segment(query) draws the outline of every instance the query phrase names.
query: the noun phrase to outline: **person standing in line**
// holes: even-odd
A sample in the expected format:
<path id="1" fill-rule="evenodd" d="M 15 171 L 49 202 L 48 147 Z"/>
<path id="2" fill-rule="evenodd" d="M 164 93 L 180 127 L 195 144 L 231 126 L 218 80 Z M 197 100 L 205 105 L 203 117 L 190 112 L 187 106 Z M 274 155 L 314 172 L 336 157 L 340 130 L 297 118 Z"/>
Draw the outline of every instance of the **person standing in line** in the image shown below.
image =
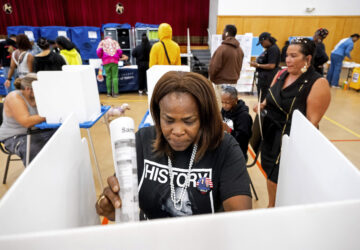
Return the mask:
<path id="1" fill-rule="evenodd" d="M 142 34 L 142 40 L 141 44 L 136 47 L 132 52 L 132 56 L 136 58 L 136 63 L 138 67 L 139 85 L 139 93 L 140 95 L 147 92 L 147 77 L 146 72 L 149 67 L 149 59 L 151 47 L 151 45 L 146 34 Z"/>
<path id="2" fill-rule="evenodd" d="M 257 78 L 258 80 L 257 85 L 258 95 L 261 102 L 265 99 L 272 80 L 279 69 L 280 57 L 280 51 L 276 43 L 277 40 L 273 37 L 267 32 L 262 32 L 259 37 L 259 41 L 257 45 L 261 44 L 264 49 L 265 49 L 263 53 L 257 58 L 255 62 L 250 62 L 250 65 L 256 68 Z M 261 97 L 260 94 L 260 89 L 261 91 Z"/>
<path id="3" fill-rule="evenodd" d="M 327 79 L 329 83 L 332 87 L 339 87 L 339 81 L 342 65 L 342 63 L 345 58 L 345 56 L 351 59 L 350 52 L 352 51 L 354 44 L 357 40 L 359 40 L 360 35 L 356 33 L 350 36 L 350 37 L 342 39 L 335 47 L 331 54 L 331 62 L 330 67 L 327 74 Z"/>
<path id="4" fill-rule="evenodd" d="M 12 34 L 10 34 L 8 38 L 7 37 L 5 41 L 0 42 L 0 64 L 4 69 L 4 77 L 7 77 L 10 69 L 11 56 L 13 52 L 17 49 L 16 40 L 16 35 Z M 10 87 L 6 90 L 9 92 L 15 89 L 13 84 L 14 80 L 12 77 L 9 79 L 10 83 Z"/>
<path id="5" fill-rule="evenodd" d="M 79 52 L 76 47 L 74 43 L 70 41 L 67 37 L 63 36 L 58 36 L 55 41 L 58 49 L 59 47 L 60 51 L 60 55 L 62 55 L 68 65 L 82 65 L 82 60 Z"/>
<path id="6" fill-rule="evenodd" d="M 30 54 L 30 50 L 32 49 L 32 46 L 28 38 L 25 34 L 20 34 L 16 36 L 16 41 L 18 49 L 13 52 L 11 58 L 10 69 L 8 73 L 7 79 L 4 84 L 8 89 L 10 86 L 10 81 L 13 75 L 14 75 L 15 69 L 17 69 L 17 73 L 19 78 L 24 78 L 26 74 L 32 72 L 33 70 L 33 61 L 34 57 Z"/>
<path id="7" fill-rule="evenodd" d="M 317 72 L 323 76 L 323 64 L 327 62 L 329 59 L 329 58 L 326 53 L 325 46 L 323 42 L 323 40 L 327 37 L 328 33 L 329 33 L 327 29 L 323 28 L 319 28 L 315 33 L 313 37 L 316 47 L 316 49 L 314 57 L 314 67 Z"/>
<path id="8" fill-rule="evenodd" d="M 105 39 L 100 42 L 97 49 L 97 56 L 102 59 L 102 63 L 104 67 L 106 74 L 106 78 L 107 94 L 108 98 L 112 93 L 113 97 L 117 97 L 118 93 L 118 63 L 123 53 L 120 47 L 118 42 L 114 40 L 110 37 L 105 37 Z"/>
<path id="9" fill-rule="evenodd" d="M 64 58 L 60 55 L 50 50 L 50 45 L 49 41 L 45 38 L 42 37 L 38 39 L 37 44 L 42 51 L 34 57 L 34 62 L 33 69 L 35 73 L 36 73 L 40 71 L 61 71 L 63 65 L 66 65 Z"/>
<path id="10" fill-rule="evenodd" d="M 166 23 L 162 23 L 159 27 L 158 32 L 160 41 L 154 44 L 151 49 L 150 53 L 149 64 L 149 68 L 155 65 L 181 65 L 180 48 L 178 44 L 172 40 L 172 27 Z"/>
<path id="11" fill-rule="evenodd" d="M 273 80 L 265 100 L 261 103 L 260 108 L 265 114 L 262 125 L 263 133 L 263 141 L 261 149 L 261 165 L 267 175 L 267 186 L 269 199 L 269 203 L 268 207 L 274 207 L 276 195 L 280 161 L 281 155 L 281 148 L 282 138 L 284 134 L 289 135 L 290 131 L 293 112 L 297 109 L 317 128 L 330 103 L 331 98 L 329 85 L 326 79 L 316 72 L 313 66 L 313 57 L 316 47 L 314 42 L 307 38 L 297 38 L 292 40 L 288 48 L 286 60 L 287 69 L 279 72 Z M 253 111 L 258 113 L 258 105 L 254 105 Z"/>
<path id="12" fill-rule="evenodd" d="M 282 47 L 281 54 L 281 58 L 280 62 L 283 63 L 285 63 L 286 57 L 286 52 L 288 47 L 290 43 L 288 40 L 286 41 L 285 42 L 283 49 Z"/>
<path id="13" fill-rule="evenodd" d="M 221 110 L 221 102 L 222 86 L 231 85 L 235 87 L 240 76 L 240 72 L 241 72 L 244 54 L 239 42 L 235 38 L 237 31 L 236 27 L 233 25 L 226 25 L 222 35 L 223 40 L 221 45 L 217 48 L 212 57 L 210 61 L 209 68 L 209 73 L 210 79 L 214 84 L 219 110 Z"/>

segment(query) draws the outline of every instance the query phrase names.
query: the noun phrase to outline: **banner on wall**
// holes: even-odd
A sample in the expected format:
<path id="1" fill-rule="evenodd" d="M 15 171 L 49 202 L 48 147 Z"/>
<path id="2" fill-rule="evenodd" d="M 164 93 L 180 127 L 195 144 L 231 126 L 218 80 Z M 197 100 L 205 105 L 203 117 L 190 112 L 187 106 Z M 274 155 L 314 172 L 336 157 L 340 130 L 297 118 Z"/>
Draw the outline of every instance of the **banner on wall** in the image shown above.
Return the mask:
<path id="1" fill-rule="evenodd" d="M 235 37 L 239 42 L 242 49 L 244 53 L 243 63 L 242 68 L 238 82 L 236 87 L 239 92 L 251 92 L 253 87 L 253 83 L 255 68 L 251 67 L 250 66 L 249 62 L 251 61 L 251 58 L 253 35 L 252 33 L 247 33 L 243 35 L 236 35 L 236 37 Z M 217 48 L 221 45 L 222 41 L 222 35 L 212 35 L 211 44 L 211 55 L 213 55 Z"/>

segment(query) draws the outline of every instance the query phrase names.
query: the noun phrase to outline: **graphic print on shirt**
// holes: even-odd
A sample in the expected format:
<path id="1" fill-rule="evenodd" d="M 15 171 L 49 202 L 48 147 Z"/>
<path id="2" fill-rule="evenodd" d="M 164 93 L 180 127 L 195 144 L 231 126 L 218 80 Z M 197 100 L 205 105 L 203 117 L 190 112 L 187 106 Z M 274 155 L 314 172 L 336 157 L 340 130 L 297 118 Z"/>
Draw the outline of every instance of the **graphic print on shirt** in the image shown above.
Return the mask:
<path id="1" fill-rule="evenodd" d="M 225 117 L 224 116 L 223 120 L 229 127 L 230 128 L 232 129 L 230 130 L 234 130 L 233 120 L 232 122 L 232 120 Z"/>
<path id="2" fill-rule="evenodd" d="M 143 172 L 139 184 L 139 196 L 145 197 L 146 202 L 145 207 L 142 208 L 146 214 L 146 210 L 159 209 L 163 211 L 165 215 L 170 217 L 177 216 L 183 216 L 202 213 L 214 213 L 214 208 L 212 190 L 205 194 L 203 194 L 196 188 L 196 182 L 201 178 L 206 177 L 212 179 L 212 168 L 200 168 L 202 169 L 193 168 L 190 175 L 190 182 L 189 186 L 185 192 L 182 191 L 187 177 L 188 169 L 177 168 L 173 167 L 173 172 L 174 176 L 173 181 L 175 189 L 175 196 L 177 201 L 182 195 L 182 203 L 177 204 L 178 209 L 176 209 L 170 195 L 170 187 L 169 166 L 161 164 L 145 159 Z"/>

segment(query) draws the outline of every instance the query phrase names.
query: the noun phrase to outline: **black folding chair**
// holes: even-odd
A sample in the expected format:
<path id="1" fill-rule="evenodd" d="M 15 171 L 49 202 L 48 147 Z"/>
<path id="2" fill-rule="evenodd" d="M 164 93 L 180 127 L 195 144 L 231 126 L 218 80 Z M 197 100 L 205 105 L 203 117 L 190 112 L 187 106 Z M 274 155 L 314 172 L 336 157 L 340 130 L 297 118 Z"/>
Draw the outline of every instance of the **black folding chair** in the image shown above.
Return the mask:
<path id="1" fill-rule="evenodd" d="M 4 176 L 3 179 L 3 184 L 6 184 L 7 175 L 10 163 L 10 161 L 17 161 L 21 160 L 14 154 L 13 154 L 5 148 L 5 146 L 1 140 L 0 143 L 0 151 L 7 155 L 7 159 L 6 163 Z M 0 122 L 0 126 L 2 123 L 3 105 L 3 103 L 0 103 L 0 115 L 1 117 Z M 16 158 L 12 158 L 12 156 L 16 156 Z"/>

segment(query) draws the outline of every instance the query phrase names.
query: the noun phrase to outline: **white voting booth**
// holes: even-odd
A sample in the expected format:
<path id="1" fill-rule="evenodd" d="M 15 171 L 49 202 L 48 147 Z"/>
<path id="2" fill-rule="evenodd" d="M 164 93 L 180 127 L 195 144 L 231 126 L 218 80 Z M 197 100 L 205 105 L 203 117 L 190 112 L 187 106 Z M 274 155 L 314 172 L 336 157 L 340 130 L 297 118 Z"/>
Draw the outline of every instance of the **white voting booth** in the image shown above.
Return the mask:
<path id="1" fill-rule="evenodd" d="M 356 199 L 360 199 L 360 171 L 322 134 L 296 109 L 293 116 L 290 137 L 284 135 L 281 157 L 278 188 L 276 200 L 276 206 L 285 206 L 303 204 L 307 204 Z"/>
<path id="2" fill-rule="evenodd" d="M 86 148 L 86 145 L 79 146 L 79 136 L 71 134 L 59 136 L 63 126 L 71 127 L 68 123 L 72 123 L 71 130 L 75 130 L 75 123 L 69 118 L 43 150 L 49 150 L 58 144 L 57 140 L 69 140 L 69 138 L 77 138 L 77 145 L 68 150 L 62 142 L 57 148 L 56 154 L 50 156 L 42 151 L 20 177 L 0 202 L 0 249 L 165 249 L 344 249 L 358 249 L 360 244 L 358 233 L 360 229 L 360 196 L 358 192 L 360 183 L 359 173 L 355 171 L 354 167 L 328 140 L 299 113 L 295 113 L 290 138 L 284 138 L 284 152 L 282 156 L 277 203 L 277 208 L 198 216 L 103 226 L 94 226 L 74 228 L 76 223 L 69 223 L 85 213 L 89 213 L 88 220 L 89 225 L 98 223 L 93 214 L 95 201 L 92 187 L 88 194 L 82 192 L 85 181 L 89 173 L 79 173 L 84 168 L 79 166 L 82 162 L 78 156 L 81 150 L 74 152 L 78 148 Z M 79 198 L 89 197 L 81 208 L 74 205 Z M 68 181 L 63 177 L 74 173 L 79 175 Z M 299 185 L 295 179 L 311 178 Z M 45 203 L 50 207 L 41 209 L 44 213 L 36 211 Z M 297 164 L 300 158 L 311 158 L 311 161 L 304 160 Z M 34 171 L 47 171 L 40 176 Z M 37 227 L 38 220 L 42 220 L 42 227 Z M 46 191 L 51 191 L 51 195 L 42 196 Z M 11 224 L 10 218 L 14 218 L 17 224 Z M 64 151 L 68 151 L 69 157 L 64 157 Z M 322 171 L 325 166 L 327 167 L 326 176 Z M 70 214 L 63 216 L 64 208 Z M 79 225 L 84 225 L 84 217 Z M 341 186 L 341 192 L 335 191 Z M 63 170 L 57 171 L 61 166 Z M 288 177 L 290 181 L 283 180 Z M 46 166 L 40 165 L 46 162 Z M 303 187 L 309 184 L 309 188 Z"/>
<path id="3" fill-rule="evenodd" d="M 94 205 L 96 201 L 96 197 L 91 165 L 87 143 L 86 139 L 81 139 L 78 123 L 74 116 L 70 116 L 56 132 L 36 157 L 24 171 L 1 200 L 0 205 L 0 236 L 9 235 L 14 235 L 33 232 L 37 232 L 60 229 L 86 226 L 99 224 L 99 218 L 96 213 Z M 0 242 L 0 249 L 8 249 L 3 247 Z M 24 250 L 30 246 L 22 247 Z"/>
<path id="4" fill-rule="evenodd" d="M 96 79 L 95 72 L 92 66 L 80 65 L 64 65 L 62 71 L 42 71 L 38 72 L 38 81 L 33 83 L 33 87 L 39 115 L 46 118 L 47 123 L 62 123 L 67 116 L 71 113 L 74 112 L 80 122 L 90 121 L 97 117 L 101 112 L 101 108 Z"/>
<path id="5" fill-rule="evenodd" d="M 148 107 L 150 107 L 150 102 L 154 88 L 159 79 L 166 73 L 170 71 L 179 71 L 190 72 L 190 67 L 188 66 L 167 65 L 166 65 L 155 65 L 153 66 L 147 70 L 147 76 L 148 96 Z"/>
<path id="6" fill-rule="evenodd" d="M 242 69 L 240 73 L 240 77 L 237 83 L 236 89 L 240 92 L 251 92 L 253 83 L 255 68 L 251 67 L 250 66 L 252 46 L 253 34 L 251 33 L 247 33 L 243 35 L 236 35 L 236 37 L 235 37 L 239 42 L 244 54 Z M 212 57 L 217 48 L 221 45 L 222 41 L 222 35 L 212 35 L 211 40 L 211 53 Z"/>

